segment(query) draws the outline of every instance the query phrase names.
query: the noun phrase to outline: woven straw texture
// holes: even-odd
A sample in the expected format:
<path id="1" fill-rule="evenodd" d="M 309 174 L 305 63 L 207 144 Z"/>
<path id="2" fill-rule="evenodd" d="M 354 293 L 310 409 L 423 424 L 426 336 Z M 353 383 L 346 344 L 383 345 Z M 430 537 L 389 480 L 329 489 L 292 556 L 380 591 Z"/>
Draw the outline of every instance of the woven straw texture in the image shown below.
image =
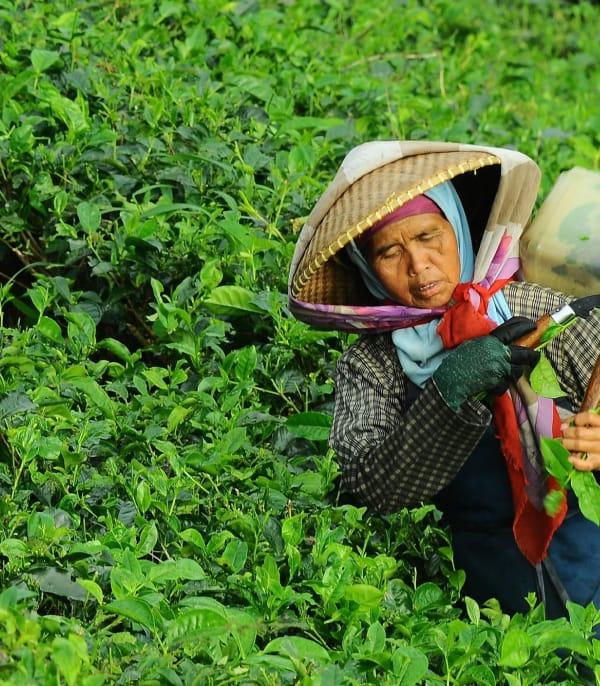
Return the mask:
<path id="1" fill-rule="evenodd" d="M 318 225 L 299 263 L 292 280 L 291 290 L 294 297 L 306 303 L 357 304 L 368 302 L 369 297 L 355 270 L 346 266 L 336 255 L 350 240 L 356 238 L 387 214 L 429 189 L 459 175 L 491 165 L 499 165 L 501 161 L 496 155 L 483 151 L 455 151 L 433 152 L 405 157 L 384 165 L 366 174 L 354 182 L 335 200 Z"/>

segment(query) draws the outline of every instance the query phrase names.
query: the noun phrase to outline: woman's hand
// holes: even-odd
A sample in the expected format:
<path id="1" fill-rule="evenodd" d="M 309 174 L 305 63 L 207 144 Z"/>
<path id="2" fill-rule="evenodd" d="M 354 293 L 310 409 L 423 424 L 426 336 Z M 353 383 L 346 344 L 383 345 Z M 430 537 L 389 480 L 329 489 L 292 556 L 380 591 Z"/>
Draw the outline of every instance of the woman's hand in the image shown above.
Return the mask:
<path id="1" fill-rule="evenodd" d="M 502 394 L 508 389 L 509 383 L 517 380 L 523 372 L 524 367 L 533 367 L 539 359 L 540 353 L 525 347 L 514 345 L 513 341 L 537 328 L 535 322 L 525 317 L 513 317 L 496 328 L 488 335 L 468 340 L 462 343 L 448 353 L 432 377 L 440 393 L 450 408 L 457 411 L 463 403 L 483 392 L 487 393 Z"/>
<path id="2" fill-rule="evenodd" d="M 564 422 L 561 426 L 563 433 L 562 444 L 572 453 L 569 460 L 577 470 L 585 471 L 600 470 L 600 415 L 594 412 L 587 411 L 579 413 Z"/>

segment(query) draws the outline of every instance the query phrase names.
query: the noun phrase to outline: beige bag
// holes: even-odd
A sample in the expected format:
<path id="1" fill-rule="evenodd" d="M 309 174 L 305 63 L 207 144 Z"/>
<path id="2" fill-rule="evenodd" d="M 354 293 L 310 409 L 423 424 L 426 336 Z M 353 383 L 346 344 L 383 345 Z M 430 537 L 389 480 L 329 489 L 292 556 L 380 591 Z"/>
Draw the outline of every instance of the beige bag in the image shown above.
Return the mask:
<path id="1" fill-rule="evenodd" d="M 600 173 L 577 167 L 561 174 L 539 211 L 535 219 L 525 231 L 521 239 L 520 257 L 525 280 L 545 285 L 574 296 L 582 296 L 600 292 Z"/>

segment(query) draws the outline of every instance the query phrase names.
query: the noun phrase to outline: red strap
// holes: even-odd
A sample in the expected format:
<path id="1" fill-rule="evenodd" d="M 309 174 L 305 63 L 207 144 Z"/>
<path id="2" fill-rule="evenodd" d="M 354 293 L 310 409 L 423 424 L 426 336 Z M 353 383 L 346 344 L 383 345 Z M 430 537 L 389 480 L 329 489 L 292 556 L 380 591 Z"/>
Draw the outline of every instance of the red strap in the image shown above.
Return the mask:
<path id="1" fill-rule="evenodd" d="M 549 544 L 555 531 L 559 528 L 567 512 L 566 498 L 564 498 L 561 508 L 555 516 L 551 517 L 543 510 L 537 510 L 528 499 L 526 487 L 527 483 L 523 466 L 523 450 L 520 442 L 518 424 L 515 409 L 510 394 L 507 392 L 496 398 L 494 405 L 494 421 L 501 447 L 506 463 L 512 491 L 514 509 L 513 532 L 518 547 L 531 564 L 536 564 L 546 557 Z M 548 491 L 560 490 L 554 478 L 550 477 L 547 481 Z M 554 407 L 553 428 L 560 428 L 560 419 Z"/>

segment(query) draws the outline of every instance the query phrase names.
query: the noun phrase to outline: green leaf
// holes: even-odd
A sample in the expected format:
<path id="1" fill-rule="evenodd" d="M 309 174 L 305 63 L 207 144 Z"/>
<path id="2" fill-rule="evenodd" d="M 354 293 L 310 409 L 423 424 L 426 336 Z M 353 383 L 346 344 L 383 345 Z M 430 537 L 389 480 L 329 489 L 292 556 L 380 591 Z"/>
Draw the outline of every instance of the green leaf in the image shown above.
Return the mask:
<path id="1" fill-rule="evenodd" d="M 543 333 L 540 338 L 540 345 L 548 343 L 550 341 L 563 330 L 563 325 L 554 323 L 550 325 Z"/>
<path id="2" fill-rule="evenodd" d="M 383 592 L 371 585 L 367 584 L 350 584 L 344 588 L 344 596 L 346 600 L 355 602 L 362 607 L 367 608 L 371 608 L 378 607 L 383 596 Z"/>
<path id="3" fill-rule="evenodd" d="M 71 132 L 76 133 L 80 133 L 89 129 L 89 123 L 79 103 L 63 96 L 55 89 L 45 84 L 46 88 L 40 90 L 40 98 L 48 103 L 55 116 L 62 120 Z"/>
<path id="4" fill-rule="evenodd" d="M 93 379 L 89 378 L 80 377 L 74 378 L 68 380 L 68 385 L 82 391 L 93 404 L 98 407 L 105 416 L 114 419 L 114 412 L 112 402 L 104 389 Z"/>
<path id="5" fill-rule="evenodd" d="M 499 662 L 502 666 L 514 668 L 521 667 L 527 663 L 529 659 L 532 646 L 532 639 L 521 629 L 514 628 L 508 630 L 503 639 L 501 647 L 501 652 Z"/>
<path id="6" fill-rule="evenodd" d="M 240 381 L 246 381 L 251 379 L 257 365 L 258 356 L 256 347 L 252 345 L 244 348 L 238 351 L 235 360 L 235 376 Z"/>
<path id="7" fill-rule="evenodd" d="M 468 617 L 473 624 L 478 625 L 480 621 L 480 609 L 478 603 L 473 599 L 466 595 L 464 599 Z"/>
<path id="8" fill-rule="evenodd" d="M 325 413 L 312 411 L 300 413 L 292 416 L 286 421 L 286 427 L 290 432 L 299 437 L 315 441 L 324 441 L 328 439 L 332 422 L 331 416 Z"/>
<path id="9" fill-rule="evenodd" d="M 37 328 L 42 335 L 56 343 L 63 343 L 63 338 L 61 329 L 57 322 L 49 317 L 45 316 L 41 316 L 37 324 Z"/>
<path id="10" fill-rule="evenodd" d="M 386 634 L 384 627 L 378 622 L 375 622 L 370 625 L 367 631 L 367 644 L 370 652 L 373 654 L 379 653 L 385 650 Z"/>
<path id="11" fill-rule="evenodd" d="M 106 338 L 98 342 L 97 347 L 105 349 L 126 363 L 132 362 L 132 355 L 127 347 L 121 342 L 113 338 Z"/>
<path id="12" fill-rule="evenodd" d="M 262 653 L 274 653 L 293 658 L 302 661 L 311 661 L 317 663 L 327 663 L 331 661 L 329 653 L 324 647 L 314 641 L 298 636 L 283 636 L 270 641 L 264 649 Z"/>
<path id="13" fill-rule="evenodd" d="M 576 652 L 582 655 L 589 655 L 590 643 L 585 637 L 585 632 L 575 628 L 564 618 L 560 618 L 555 620 L 543 622 L 532 626 L 528 628 L 528 634 L 535 646 L 536 653 L 546 654 L 562 649 Z"/>
<path id="14" fill-rule="evenodd" d="M 53 661 L 69 686 L 76 686 L 79 681 L 79 676 L 83 662 L 82 657 L 73 642 L 70 640 L 59 636 L 53 640 L 51 657 Z M 82 637 L 72 636 L 72 639 L 83 641 Z"/>
<path id="15" fill-rule="evenodd" d="M 84 201 L 77 206 L 77 214 L 82 228 L 88 233 L 93 233 L 99 228 L 101 221 L 101 214 L 99 208 L 91 203 Z"/>
<path id="16" fill-rule="evenodd" d="M 532 388 L 538 395 L 549 398 L 556 398 L 566 396 L 566 393 L 561 389 L 555 372 L 548 358 L 542 353 L 538 362 L 531 372 L 529 381 Z"/>
<path id="17" fill-rule="evenodd" d="M 167 420 L 167 431 L 170 435 L 185 419 L 192 411 L 191 408 L 178 405 L 172 409 Z"/>
<path id="18" fill-rule="evenodd" d="M 548 492 L 544 499 L 544 508 L 546 512 L 549 516 L 554 517 L 559 511 L 563 504 L 565 500 L 565 495 L 562 491 L 558 490 L 553 490 Z"/>
<path id="19" fill-rule="evenodd" d="M 220 261 L 217 257 L 206 262 L 203 266 L 200 272 L 200 282 L 203 288 L 209 291 L 217 288 L 221 282 L 223 277 L 223 273 L 220 267 Z"/>
<path id="20" fill-rule="evenodd" d="M 255 645 L 257 634 L 257 622 L 255 618 L 242 610 L 235 608 L 227 608 L 227 616 L 231 626 L 242 658 L 247 657 L 252 651 Z"/>
<path id="21" fill-rule="evenodd" d="M 600 527 L 600 487 L 593 472 L 586 472 L 573 469 L 570 480 L 571 488 L 578 498 L 580 510 L 585 517 Z"/>
<path id="22" fill-rule="evenodd" d="M 71 311 L 64 316 L 68 321 L 68 336 L 71 342 L 75 343 L 79 346 L 89 348 L 94 346 L 96 341 L 96 324 L 93 318 L 86 312 Z"/>
<path id="23" fill-rule="evenodd" d="M 36 403 L 33 403 L 25 393 L 18 391 L 11 391 L 4 397 L 0 403 L 0 421 L 4 421 L 16 414 L 20 414 L 33 411 L 38 407 Z"/>
<path id="24" fill-rule="evenodd" d="M 36 48 L 31 51 L 30 57 L 32 66 L 37 73 L 42 73 L 48 69 L 61 58 L 58 52 L 54 51 Z"/>
<path id="25" fill-rule="evenodd" d="M 168 645 L 178 644 L 189 645 L 197 644 L 198 640 L 216 638 L 221 635 L 230 633 L 231 626 L 225 609 L 210 605 L 203 607 L 196 607 L 178 614 L 176 618 L 169 623 L 166 640 Z"/>
<path id="26" fill-rule="evenodd" d="M 239 573 L 244 566 L 247 558 L 248 546 L 245 542 L 238 539 L 234 539 L 229 541 L 219 561 L 222 564 L 226 565 L 235 573 Z"/>
<path id="27" fill-rule="evenodd" d="M 446 602 L 446 598 L 444 592 L 437 584 L 430 582 L 426 582 L 417 587 L 414 594 L 413 601 L 413 607 L 415 611 L 421 611 L 428 608 L 438 607 Z"/>
<path id="28" fill-rule="evenodd" d="M 255 305 L 253 301 L 255 294 L 247 289 L 239 286 L 232 285 L 228 286 L 220 286 L 214 289 L 209 297 L 207 297 L 204 301 L 209 310 L 217 314 L 233 316 L 242 316 L 249 313 L 262 313 L 262 309 Z"/>
<path id="29" fill-rule="evenodd" d="M 205 543 L 201 534 L 196 529 L 188 528 L 181 532 L 179 535 L 181 539 L 197 547 L 202 550 L 205 550 Z"/>
<path id="30" fill-rule="evenodd" d="M 140 480 L 136 488 L 135 496 L 135 500 L 139 510 L 143 514 L 149 509 L 151 502 L 151 495 L 150 488 L 147 482 L 143 480 Z"/>
<path id="31" fill-rule="evenodd" d="M 460 684 L 469 685 L 469 686 L 474 684 L 478 686 L 496 686 L 497 681 L 493 671 L 485 665 L 476 665 L 465 670 L 461 677 Z"/>
<path id="32" fill-rule="evenodd" d="M 139 536 L 139 541 L 136 547 L 136 557 L 142 557 L 148 555 L 153 551 L 158 540 L 158 531 L 155 522 L 149 522 L 142 530 Z"/>
<path id="33" fill-rule="evenodd" d="M 26 543 L 19 539 L 12 538 L 8 538 L 0 542 L 0 553 L 10 560 L 13 560 L 26 557 L 29 553 Z"/>
<path id="34" fill-rule="evenodd" d="M 164 583 L 168 581 L 193 580 L 202 580 L 206 578 L 206 574 L 200 565 L 194 560 L 186 558 L 181 558 L 176 560 L 168 560 L 154 566 L 147 574 L 148 581 L 156 583 Z"/>
<path id="35" fill-rule="evenodd" d="M 428 658 L 423 652 L 410 646 L 399 646 L 392 655 L 392 662 L 395 686 L 413 686 L 421 682 L 428 670 Z"/>
<path id="36" fill-rule="evenodd" d="M 101 587 L 97 583 L 92 580 L 84 579 L 78 579 L 78 584 L 92 596 L 99 604 L 103 604 L 103 593 Z"/>
<path id="37" fill-rule="evenodd" d="M 160 619 L 153 613 L 152 608 L 148 602 L 139 598 L 123 598 L 114 601 L 103 607 L 105 611 L 113 613 L 126 618 L 134 622 L 143 626 L 154 633 L 160 625 Z"/>
<path id="38" fill-rule="evenodd" d="M 51 594 L 68 598 L 74 600 L 82 601 L 86 599 L 86 591 L 77 583 L 72 580 L 69 573 L 62 572 L 52 567 L 49 567 L 34 574 L 37 580 L 40 590 Z"/>
<path id="39" fill-rule="evenodd" d="M 560 485 L 564 487 L 568 484 L 569 474 L 574 470 L 573 466 L 569 461 L 570 452 L 565 448 L 560 440 L 544 437 L 540 438 L 540 447 L 545 466 L 548 473 L 555 477 Z"/>

